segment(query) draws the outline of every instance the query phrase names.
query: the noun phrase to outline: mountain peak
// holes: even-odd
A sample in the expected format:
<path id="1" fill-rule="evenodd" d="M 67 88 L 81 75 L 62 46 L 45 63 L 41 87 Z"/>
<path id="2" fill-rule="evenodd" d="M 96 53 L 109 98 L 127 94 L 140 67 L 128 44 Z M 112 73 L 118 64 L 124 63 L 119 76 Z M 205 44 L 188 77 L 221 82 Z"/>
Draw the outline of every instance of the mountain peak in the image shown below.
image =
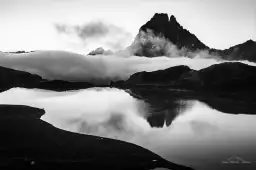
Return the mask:
<path id="1" fill-rule="evenodd" d="M 248 44 L 252 44 L 256 43 L 256 42 L 251 39 L 248 40 L 244 43 Z"/>
<path id="2" fill-rule="evenodd" d="M 139 32 L 131 46 L 129 46 L 129 50 L 133 55 L 150 57 L 165 56 L 170 56 L 170 52 L 169 45 L 177 47 L 177 49 L 186 52 L 182 55 L 187 55 L 188 57 L 192 57 L 190 51 L 195 52 L 199 50 L 208 50 L 211 55 L 215 56 L 219 56 L 224 59 L 231 60 L 241 60 L 256 61 L 256 42 L 251 39 L 243 43 L 229 48 L 230 49 L 223 50 L 213 49 L 207 46 L 202 42 L 192 33 L 186 29 L 179 23 L 174 15 L 169 16 L 165 13 L 155 13 L 153 17 L 145 24 L 140 28 Z M 164 43 L 159 43 L 159 40 L 155 41 L 155 37 L 159 38 Z M 151 36 L 153 32 L 153 37 Z"/>
<path id="3" fill-rule="evenodd" d="M 169 18 L 168 14 L 164 13 L 155 13 L 153 17 L 152 17 L 150 21 L 156 21 L 164 23 L 171 22 L 177 22 L 176 17 L 173 15 L 169 16 L 171 17 Z"/>
<path id="4" fill-rule="evenodd" d="M 150 25 L 154 27 L 154 26 L 159 25 L 164 25 L 168 23 L 169 21 L 169 19 L 168 14 L 162 13 L 155 13 L 154 16 L 150 19 L 151 20 L 147 22 L 147 25 Z"/>
<path id="5" fill-rule="evenodd" d="M 153 57 L 158 56 L 167 55 L 167 50 L 163 47 L 157 48 L 153 48 L 160 45 L 159 44 L 155 44 L 154 40 L 150 43 L 150 38 L 146 41 L 142 38 L 140 41 L 140 37 L 145 37 L 143 33 L 149 33 L 149 29 L 155 36 L 158 36 L 165 39 L 164 40 L 164 41 L 169 42 L 175 45 L 179 48 L 185 48 L 192 51 L 200 49 L 208 49 L 208 47 L 201 42 L 195 35 L 190 33 L 189 31 L 185 29 L 179 24 L 174 15 L 171 15 L 169 19 L 168 14 L 164 13 L 156 13 L 148 22 L 141 27 L 139 33 L 135 42 L 139 42 L 140 43 L 135 43 L 133 44 L 137 44 L 135 48 L 137 49 L 134 54 L 137 55 L 142 56 Z"/>
<path id="6" fill-rule="evenodd" d="M 170 16 L 169 25 L 169 29 L 171 29 L 171 28 L 176 30 L 178 30 L 176 31 L 181 30 L 181 26 L 178 22 L 175 16 L 173 15 Z"/>
<path id="7" fill-rule="evenodd" d="M 171 32 L 170 31 L 174 34 L 178 33 L 177 32 L 176 30 L 180 30 L 180 25 L 177 21 L 174 15 L 171 15 L 169 19 L 169 17 L 168 14 L 164 13 L 155 13 L 153 17 L 144 25 L 139 29 L 147 33 L 148 29 L 153 31 L 156 35 L 163 35 L 165 36 L 167 32 Z"/>
<path id="8" fill-rule="evenodd" d="M 169 21 L 172 22 L 177 22 L 176 18 L 173 14 L 172 16 L 171 14 L 170 19 Z"/>

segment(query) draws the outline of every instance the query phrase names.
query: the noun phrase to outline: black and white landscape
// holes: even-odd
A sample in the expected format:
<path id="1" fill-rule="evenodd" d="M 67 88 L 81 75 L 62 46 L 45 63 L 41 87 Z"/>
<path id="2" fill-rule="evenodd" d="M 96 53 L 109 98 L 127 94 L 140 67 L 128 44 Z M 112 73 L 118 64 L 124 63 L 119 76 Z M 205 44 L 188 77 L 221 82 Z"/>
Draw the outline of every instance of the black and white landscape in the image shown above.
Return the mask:
<path id="1" fill-rule="evenodd" d="M 86 169 L 143 170 L 254 170 L 256 166 L 256 12 L 256 3 L 252 0 L 223 1 L 175 0 L 138 0 L 124 1 L 110 0 L 106 1 L 68 0 L 2 0 L 0 6 L 0 77 L 0 169 L 13 170 L 79 170 Z"/>

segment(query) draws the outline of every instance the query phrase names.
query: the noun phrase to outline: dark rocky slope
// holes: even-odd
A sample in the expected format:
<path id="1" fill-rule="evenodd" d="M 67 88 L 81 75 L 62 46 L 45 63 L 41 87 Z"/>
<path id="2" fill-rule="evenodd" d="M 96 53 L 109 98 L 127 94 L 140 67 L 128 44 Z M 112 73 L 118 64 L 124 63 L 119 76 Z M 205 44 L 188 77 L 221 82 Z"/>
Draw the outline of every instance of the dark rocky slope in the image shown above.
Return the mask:
<path id="1" fill-rule="evenodd" d="M 147 170 L 158 167 L 162 167 L 179 170 L 186 169 L 191 169 L 168 162 L 157 155 L 147 150 L 135 145 L 120 141 L 100 137 L 78 134 L 65 131 L 56 128 L 40 119 L 40 118 L 44 113 L 43 109 L 39 109 L 23 106 L 0 105 L 0 133 L 1 137 L 0 144 L 0 169 L 16 169 L 23 170 L 27 169 L 44 170 L 60 170 L 100 169 L 124 170 L 129 169 Z"/>
<path id="2" fill-rule="evenodd" d="M 212 91 L 225 92 L 248 92 L 255 91 L 256 83 L 256 67 L 241 63 L 237 62 L 225 62 L 227 63 L 216 64 L 206 68 L 198 71 L 192 70 L 186 66 L 178 66 L 169 68 L 164 70 L 160 70 L 152 72 L 141 72 L 133 74 L 127 81 L 120 81 L 114 84 L 114 85 L 125 88 L 137 87 L 152 88 L 166 88 L 170 89 L 172 88 L 188 90 L 205 91 L 214 92 Z"/>
<path id="3" fill-rule="evenodd" d="M 70 82 L 58 80 L 46 80 L 41 77 L 40 76 L 17 70 L 15 70 L 3 67 L 0 66 L 0 91 L 4 91 L 14 87 L 35 88 L 45 89 L 49 90 L 60 91 L 73 90 L 85 88 L 93 87 L 93 85 L 89 83 L 85 82 Z"/>
<path id="4" fill-rule="evenodd" d="M 179 79 L 182 75 L 187 73 L 192 70 L 189 67 L 185 66 L 174 66 L 176 67 L 171 67 L 167 69 L 163 70 L 159 70 L 152 72 L 139 72 L 132 75 L 126 82 L 129 85 L 134 85 L 134 84 L 138 85 L 142 84 L 145 85 L 149 84 L 148 85 L 171 85 L 175 82 L 179 80 Z"/>
<path id="5" fill-rule="evenodd" d="M 256 62 L 256 42 L 252 40 L 249 40 L 245 42 L 234 46 L 229 48 L 230 49 L 222 50 L 215 50 L 211 49 L 210 52 L 212 52 L 214 55 L 214 51 L 217 55 L 220 55 L 223 59 L 230 60 L 246 60 L 254 62 Z"/>
<path id="6" fill-rule="evenodd" d="M 232 63 L 228 62 L 227 63 L 217 64 L 213 65 L 209 67 L 198 71 L 199 76 L 203 87 L 209 89 L 213 90 L 213 89 L 225 91 L 242 91 L 253 90 L 254 92 L 256 85 L 256 67 L 241 63 L 237 62 Z"/>
<path id="7" fill-rule="evenodd" d="M 0 67 L 0 91 L 4 91 L 9 89 L 13 87 L 22 87 L 31 88 L 37 85 L 42 79 L 40 76 L 34 75 L 26 72 L 20 71 L 15 70 L 3 67 Z"/>

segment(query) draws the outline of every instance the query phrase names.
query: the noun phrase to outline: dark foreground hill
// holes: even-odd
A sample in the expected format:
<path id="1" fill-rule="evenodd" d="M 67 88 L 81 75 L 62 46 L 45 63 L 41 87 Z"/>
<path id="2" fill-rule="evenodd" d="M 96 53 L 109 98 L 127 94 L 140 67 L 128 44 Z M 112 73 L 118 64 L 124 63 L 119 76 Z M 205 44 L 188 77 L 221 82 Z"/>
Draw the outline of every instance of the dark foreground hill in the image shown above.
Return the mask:
<path id="1" fill-rule="evenodd" d="M 58 129 L 51 125 L 41 120 L 40 117 L 44 114 L 44 110 L 40 109 L 23 106 L 0 105 L 0 133 L 1 137 L 0 144 L 0 169 L 21 170 L 33 169 L 40 170 L 70 170 L 93 169 L 132 170 L 132 169 L 145 170 L 153 169 L 159 167 L 163 167 L 175 170 L 191 169 L 171 163 L 163 159 L 159 156 L 141 147 L 121 141 L 99 137 L 73 133 Z"/>

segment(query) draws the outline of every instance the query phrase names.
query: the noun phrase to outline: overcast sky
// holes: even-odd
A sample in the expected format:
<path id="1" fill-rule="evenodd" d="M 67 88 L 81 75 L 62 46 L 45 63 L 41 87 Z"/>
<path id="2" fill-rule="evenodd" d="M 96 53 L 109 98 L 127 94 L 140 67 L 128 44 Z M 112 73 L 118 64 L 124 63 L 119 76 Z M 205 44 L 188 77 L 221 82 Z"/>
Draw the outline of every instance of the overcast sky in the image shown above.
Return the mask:
<path id="1" fill-rule="evenodd" d="M 138 32 L 140 26 L 147 22 L 156 12 L 168 13 L 170 15 L 175 15 L 179 23 L 193 33 L 203 42 L 210 47 L 223 49 L 250 39 L 256 40 L 256 0 L 0 0 L 0 51 L 30 50 L 38 50 L 43 49 L 56 50 L 67 50 L 82 53 L 86 53 L 97 47 L 101 46 L 115 50 L 122 48 L 130 44 Z"/>

